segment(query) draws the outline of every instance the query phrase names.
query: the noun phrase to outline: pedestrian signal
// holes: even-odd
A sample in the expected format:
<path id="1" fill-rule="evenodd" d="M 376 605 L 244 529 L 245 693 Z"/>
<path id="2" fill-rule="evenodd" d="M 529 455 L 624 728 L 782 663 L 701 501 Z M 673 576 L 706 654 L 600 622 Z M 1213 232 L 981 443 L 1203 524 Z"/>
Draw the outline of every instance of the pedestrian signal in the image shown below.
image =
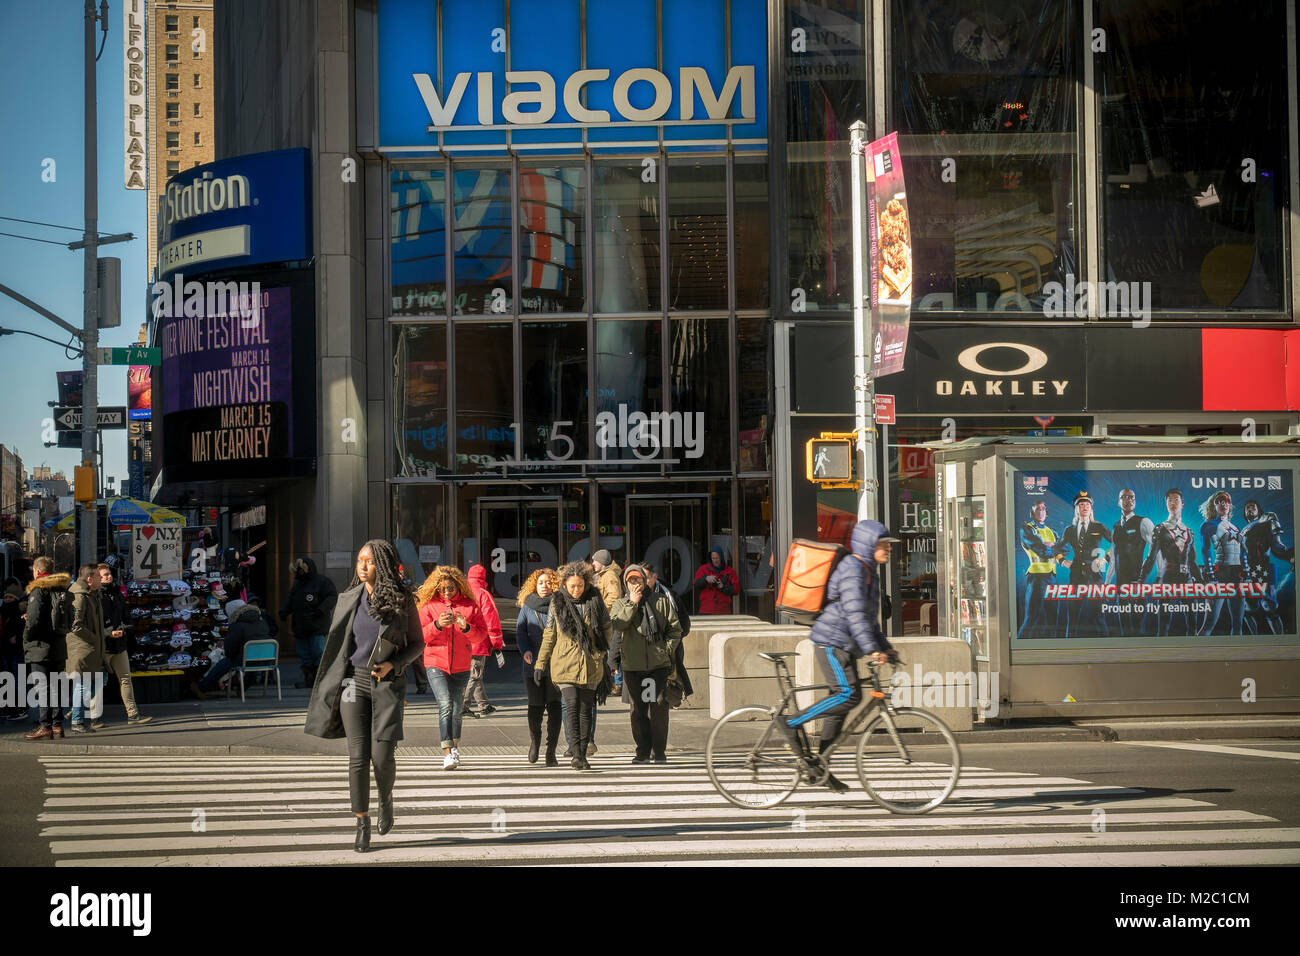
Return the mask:
<path id="1" fill-rule="evenodd" d="M 851 437 L 841 437 L 833 438 L 821 437 L 808 440 L 806 444 L 806 476 L 809 481 L 821 484 L 851 482 L 853 478 L 853 445 Z"/>
<path id="2" fill-rule="evenodd" d="M 74 466 L 74 497 L 77 503 L 84 504 L 96 501 L 96 489 L 95 468 L 91 466 Z"/>

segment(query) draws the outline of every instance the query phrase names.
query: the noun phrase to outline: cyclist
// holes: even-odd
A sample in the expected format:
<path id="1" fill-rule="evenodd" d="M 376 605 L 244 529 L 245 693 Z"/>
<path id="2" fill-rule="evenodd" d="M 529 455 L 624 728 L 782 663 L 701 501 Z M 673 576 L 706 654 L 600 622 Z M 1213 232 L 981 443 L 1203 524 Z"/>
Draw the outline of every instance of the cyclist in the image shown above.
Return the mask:
<path id="1" fill-rule="evenodd" d="M 833 686 L 831 695 L 797 714 L 776 720 L 778 725 L 811 765 L 820 767 L 820 757 L 840 733 L 844 720 L 861 702 L 862 694 L 856 661 L 866 655 L 878 665 L 897 657 L 878 622 L 880 607 L 879 573 L 872 563 L 883 565 L 890 560 L 893 543 L 898 541 L 881 522 L 863 519 L 854 526 L 851 536 L 851 553 L 842 558 L 833 571 L 827 584 L 826 605 L 812 626 L 811 635 L 818 664 Z M 799 731 L 809 720 L 821 717 L 819 756 L 812 755 Z M 823 783 L 835 792 L 845 792 L 848 787 L 828 772 Z"/>

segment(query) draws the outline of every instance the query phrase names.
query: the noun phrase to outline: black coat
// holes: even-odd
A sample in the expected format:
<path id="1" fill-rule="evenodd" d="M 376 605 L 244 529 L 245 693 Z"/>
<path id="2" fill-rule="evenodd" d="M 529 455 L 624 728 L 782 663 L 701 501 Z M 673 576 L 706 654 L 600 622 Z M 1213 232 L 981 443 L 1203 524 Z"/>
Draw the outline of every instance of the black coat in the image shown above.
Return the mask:
<path id="1" fill-rule="evenodd" d="M 121 638 L 113 638 L 109 636 L 113 630 L 123 629 L 123 623 L 126 613 L 125 599 L 119 586 L 115 583 L 101 586 L 99 593 L 103 613 L 105 632 L 105 653 L 111 655 L 128 650 L 126 634 Z"/>
<path id="2" fill-rule="evenodd" d="M 290 620 L 294 639 L 304 639 L 325 633 L 330 626 L 338 597 L 337 590 L 332 580 L 316 571 L 316 567 L 312 559 L 303 559 L 308 571 L 307 575 L 296 577 L 289 595 L 279 612 L 280 621 Z"/>
<path id="3" fill-rule="evenodd" d="M 305 728 L 307 734 L 328 739 L 346 737 L 340 713 L 343 683 L 352 670 L 349 659 L 355 651 L 353 624 L 364 585 L 359 584 L 339 595 L 308 707 Z M 405 668 L 423 656 L 424 641 L 415 602 L 411 600 L 406 615 L 381 625 L 374 658 L 375 664 L 391 661 L 395 671 L 375 686 L 372 696 L 372 737 L 382 741 L 403 740 L 403 715 L 406 689 Z"/>
<path id="4" fill-rule="evenodd" d="M 66 574 L 50 574 L 34 580 L 27 587 L 28 597 L 28 607 L 23 638 L 24 644 L 24 659 L 27 664 L 43 663 L 52 671 L 61 671 L 67 662 L 66 635 L 54 630 L 51 624 L 51 613 L 54 601 L 66 592 L 71 582 L 70 576 Z"/>

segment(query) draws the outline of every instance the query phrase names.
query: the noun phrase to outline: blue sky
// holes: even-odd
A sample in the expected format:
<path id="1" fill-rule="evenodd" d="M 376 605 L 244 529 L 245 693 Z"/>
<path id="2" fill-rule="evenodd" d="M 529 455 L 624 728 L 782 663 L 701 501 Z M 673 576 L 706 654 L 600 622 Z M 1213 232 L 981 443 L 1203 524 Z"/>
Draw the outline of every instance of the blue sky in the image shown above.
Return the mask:
<path id="1" fill-rule="evenodd" d="M 84 176 L 83 135 L 83 0 L 47 0 L 39 3 L 0 1 L 0 88 L 9 91 L 0 103 L 0 215 L 82 228 Z M 120 328 L 101 331 L 102 346 L 135 344 L 146 302 L 146 191 L 124 189 L 122 0 L 110 0 L 107 42 L 97 66 L 98 101 L 99 233 L 132 232 L 136 240 L 102 247 L 102 254 L 122 258 L 123 321 Z M 80 451 L 42 447 L 42 421 L 51 415 L 46 403 L 57 398 L 55 372 L 80 368 L 80 358 L 68 359 L 61 347 L 24 335 L 0 336 L 0 442 L 17 450 L 28 473 L 43 462 L 70 475 Z M 82 324 L 83 254 L 58 246 L 0 236 L 0 284 L 8 285 L 78 327 Z M 63 341 L 68 333 L 9 298 L 0 295 L 0 326 L 30 331 Z M 126 477 L 126 430 L 105 432 L 105 472 L 124 484 Z M 126 404 L 126 367 L 100 367 L 99 402 L 106 405 Z M 66 242 L 80 238 L 74 232 L 0 220 L 0 231 Z M 55 182 L 42 182 L 42 162 L 47 158 L 55 160 Z"/>

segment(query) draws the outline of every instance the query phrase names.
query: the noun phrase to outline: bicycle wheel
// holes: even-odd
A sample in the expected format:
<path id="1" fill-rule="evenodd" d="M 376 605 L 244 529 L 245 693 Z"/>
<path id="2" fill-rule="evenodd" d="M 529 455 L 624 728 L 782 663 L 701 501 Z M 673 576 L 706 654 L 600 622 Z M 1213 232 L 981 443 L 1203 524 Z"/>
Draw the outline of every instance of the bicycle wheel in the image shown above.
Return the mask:
<path id="1" fill-rule="evenodd" d="M 800 771 L 795 755 L 776 726 L 771 712 L 768 708 L 752 707 L 735 710 L 720 719 L 709 736 L 706 751 L 706 763 L 709 776 L 715 787 L 728 801 L 743 808 L 762 809 L 776 806 L 793 793 L 799 783 Z"/>
<path id="2" fill-rule="evenodd" d="M 960 775 L 960 749 L 950 730 L 938 717 L 924 710 L 909 708 L 897 708 L 891 713 L 897 740 L 889 727 L 890 714 L 883 711 L 876 715 L 863 731 L 857 750 L 858 775 L 865 790 L 878 804 L 894 813 L 911 815 L 922 814 L 942 804 L 955 789 Z"/>

